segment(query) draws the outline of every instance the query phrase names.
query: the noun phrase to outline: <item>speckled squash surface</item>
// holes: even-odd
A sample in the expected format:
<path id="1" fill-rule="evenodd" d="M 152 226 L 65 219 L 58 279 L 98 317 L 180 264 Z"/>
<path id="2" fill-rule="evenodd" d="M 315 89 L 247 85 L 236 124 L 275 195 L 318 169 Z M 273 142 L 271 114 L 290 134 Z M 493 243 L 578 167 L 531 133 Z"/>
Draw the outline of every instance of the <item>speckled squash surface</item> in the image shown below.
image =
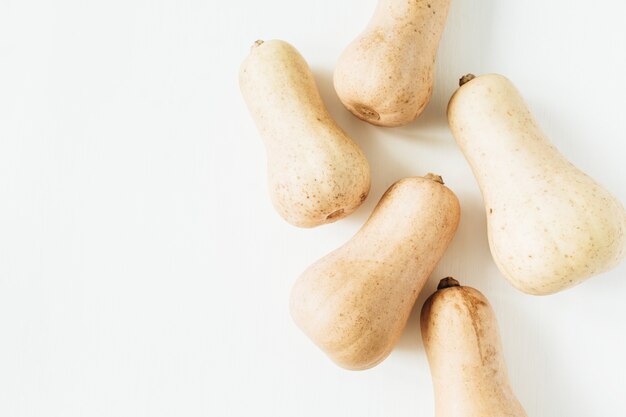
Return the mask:
<path id="1" fill-rule="evenodd" d="M 527 417 L 526 413 L 515 396 L 511 387 L 504 358 L 495 314 L 488 301 L 480 292 L 472 288 L 460 286 L 458 282 L 451 278 L 446 278 L 441 281 L 437 290 L 425 303 L 421 312 L 421 328 L 423 340 L 431 371 L 435 394 L 435 417 Z"/>
<path id="2" fill-rule="evenodd" d="M 454 136 L 470 165 L 482 191 L 487 215 L 489 243 L 493 257 L 502 274 L 517 288 L 527 293 L 539 295 L 554 293 L 575 285 L 592 276 L 608 270 L 617 265 L 625 254 L 626 213 L 621 203 L 591 178 L 567 161 L 543 134 L 521 96 L 511 82 L 501 75 L 489 74 L 474 78 L 464 77 L 464 83 L 452 97 L 448 109 L 448 120 Z"/>
<path id="3" fill-rule="evenodd" d="M 344 51 L 340 57 L 334 72 L 334 84 L 336 92 L 346 108 L 358 117 L 373 124 L 383 126 L 397 126 L 406 124 L 416 119 L 422 112 L 431 98 L 434 80 L 435 60 L 439 43 L 446 21 L 450 0 L 380 0 L 374 14 L 367 27 Z"/>
<path id="4" fill-rule="evenodd" d="M 257 41 L 240 68 L 240 87 L 246 103 L 266 146 L 268 163 L 268 183 L 270 196 L 274 206 L 280 215 L 291 224 L 302 227 L 312 227 L 338 220 L 352 213 L 367 197 L 370 187 L 370 172 L 369 165 L 362 151 L 345 133 L 330 116 L 320 96 L 308 64 L 294 47 L 281 40 Z"/>
<path id="5" fill-rule="evenodd" d="M 402 333 L 411 310 L 420 291 L 454 236 L 460 218 L 460 205 L 454 193 L 442 184 L 440 176 L 429 175 L 425 177 L 411 177 L 398 181 L 387 190 L 366 223 L 353 238 L 339 248 L 311 265 L 300 277 L 292 290 L 290 308 L 294 321 L 331 359 L 344 368 L 357 370 L 373 367 L 389 354 Z"/>

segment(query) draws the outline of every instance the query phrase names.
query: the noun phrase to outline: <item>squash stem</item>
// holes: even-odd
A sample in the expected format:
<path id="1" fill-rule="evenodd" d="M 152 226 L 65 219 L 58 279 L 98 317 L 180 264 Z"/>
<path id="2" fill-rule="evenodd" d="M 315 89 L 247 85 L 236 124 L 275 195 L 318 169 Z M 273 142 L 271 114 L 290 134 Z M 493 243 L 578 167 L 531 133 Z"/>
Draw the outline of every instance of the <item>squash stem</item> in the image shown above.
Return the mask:
<path id="1" fill-rule="evenodd" d="M 444 183 L 444 182 L 441 176 L 436 174 L 430 173 L 426 174 L 423 178 L 428 179 L 437 182 L 443 185 Z"/>
<path id="2" fill-rule="evenodd" d="M 452 277 L 447 277 L 442 279 L 438 285 L 437 290 L 441 290 L 447 288 L 460 286 L 460 285 L 459 281 L 458 281 Z"/>
<path id="3" fill-rule="evenodd" d="M 476 76 L 470 73 L 463 76 L 459 79 L 459 86 L 462 86 L 468 82 L 476 78 Z"/>

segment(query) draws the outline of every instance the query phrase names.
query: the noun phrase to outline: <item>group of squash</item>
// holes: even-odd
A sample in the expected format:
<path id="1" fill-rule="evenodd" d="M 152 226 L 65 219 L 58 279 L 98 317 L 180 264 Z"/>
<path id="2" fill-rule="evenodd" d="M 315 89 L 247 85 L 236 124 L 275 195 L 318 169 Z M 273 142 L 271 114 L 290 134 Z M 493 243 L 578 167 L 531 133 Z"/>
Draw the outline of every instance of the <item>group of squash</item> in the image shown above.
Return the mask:
<path id="1" fill-rule="evenodd" d="M 544 136 L 515 86 L 502 75 L 464 76 L 449 103 L 447 114 L 451 131 L 469 163 L 483 193 L 491 254 L 501 273 L 519 290 L 534 295 L 553 294 L 616 266 L 626 253 L 626 213 L 621 203 L 595 181 L 568 162 Z M 368 369 L 385 359 L 400 337 L 418 295 L 455 234 L 460 216 L 459 200 L 437 174 L 400 179 L 387 190 L 365 224 L 351 240 L 307 268 L 293 288 L 290 305 L 294 322 L 335 362 L 346 369 Z M 368 197 L 371 170 L 363 153 L 330 116 L 323 103 L 307 63 L 294 47 L 283 41 L 257 41 L 240 69 L 240 86 L 246 103 L 267 146 L 269 191 L 276 210 L 288 223 L 305 228 L 337 221 L 353 212 Z M 399 126 L 413 121 L 423 111 L 432 93 L 434 63 L 450 0 L 381 0 L 368 27 L 343 53 L 334 72 L 334 88 L 345 107 L 362 120 L 381 126 Z M 435 386 L 437 417 L 527 416 L 509 386 L 494 313 L 482 293 L 445 277 L 421 310 L 421 330 Z"/>

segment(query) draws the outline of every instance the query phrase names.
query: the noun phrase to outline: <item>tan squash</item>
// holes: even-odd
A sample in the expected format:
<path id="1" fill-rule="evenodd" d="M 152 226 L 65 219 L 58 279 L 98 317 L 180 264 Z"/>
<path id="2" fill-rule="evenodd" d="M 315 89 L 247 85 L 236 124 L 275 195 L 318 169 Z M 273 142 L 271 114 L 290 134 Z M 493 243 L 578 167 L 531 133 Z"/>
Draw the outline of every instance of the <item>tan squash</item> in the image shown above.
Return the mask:
<path id="1" fill-rule="evenodd" d="M 434 384 L 436 417 L 527 417 L 526 413 L 512 391 L 504 358 L 495 315 L 486 298 L 478 291 L 472 288 L 459 286 L 458 282 L 450 277 L 440 281 L 437 291 L 425 302 L 421 312 L 421 330 Z"/>
<path id="2" fill-rule="evenodd" d="M 430 174 L 425 177 L 411 177 L 398 181 L 387 190 L 368 220 L 355 236 L 341 247 L 311 265 L 301 276 L 294 286 L 291 296 L 291 314 L 297 325 L 334 361 L 342 367 L 355 370 L 373 367 L 388 355 L 401 335 L 418 294 L 454 236 L 460 217 L 459 203 L 453 192 L 443 185 L 441 177 Z"/>
<path id="3" fill-rule="evenodd" d="M 481 189 L 487 214 L 489 243 L 493 257 L 503 275 L 517 288 L 527 293 L 541 295 L 553 293 L 575 285 L 592 276 L 608 270 L 617 265 L 626 253 L 626 213 L 622 204 L 605 189 L 563 157 L 542 132 L 521 96 L 512 83 L 502 75 L 490 74 L 477 77 L 467 76 L 461 80 L 462 85 L 451 98 L 448 109 L 448 119 L 453 134 L 470 165 Z"/>
<path id="4" fill-rule="evenodd" d="M 352 213 L 367 197 L 370 187 L 370 174 L 369 165 L 362 151 L 333 120 L 323 103 L 311 72 L 305 60 L 293 46 L 281 40 L 257 41 L 240 68 L 240 87 L 246 103 L 266 146 L 268 166 L 268 182 L 271 199 L 278 213 L 291 224 L 302 227 L 312 227 L 336 221 Z"/>
<path id="5" fill-rule="evenodd" d="M 435 59 L 447 16 L 450 0 L 379 0 L 377 8 L 366 29 L 348 46 L 339 59 L 334 74 L 334 84 L 336 92 L 346 108 L 358 117 L 373 124 L 383 126 L 397 126 L 406 124 L 416 119 L 425 108 L 431 97 L 434 83 Z"/>

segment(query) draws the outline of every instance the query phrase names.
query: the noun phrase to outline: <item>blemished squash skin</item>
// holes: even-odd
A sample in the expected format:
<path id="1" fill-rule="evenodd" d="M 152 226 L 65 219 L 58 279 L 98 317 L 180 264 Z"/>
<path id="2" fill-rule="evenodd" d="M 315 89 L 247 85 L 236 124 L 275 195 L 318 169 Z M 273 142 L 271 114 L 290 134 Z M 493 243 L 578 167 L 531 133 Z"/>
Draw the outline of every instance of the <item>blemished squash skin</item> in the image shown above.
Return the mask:
<path id="1" fill-rule="evenodd" d="M 339 98 L 348 110 L 358 117 L 375 125 L 391 127 L 410 123 L 420 115 L 431 98 L 434 80 L 435 60 L 439 43 L 446 21 L 450 0 L 379 0 L 376 10 L 367 27 L 344 51 L 338 61 L 334 74 L 334 85 Z"/>
<path id="2" fill-rule="evenodd" d="M 504 358 L 495 314 L 487 299 L 478 291 L 472 288 L 460 286 L 458 282 L 451 278 L 445 278 L 440 283 L 436 292 L 429 297 L 422 308 L 420 321 L 423 340 L 431 371 L 435 394 L 435 417 L 527 417 L 526 413 L 512 391 Z"/>
<path id="3" fill-rule="evenodd" d="M 533 295 L 548 295 L 576 285 L 590 277 L 615 267 L 626 255 L 626 213 L 621 203 L 600 185 L 565 159 L 543 134 L 520 94 L 509 80 L 497 73 L 475 77 L 467 76 L 462 79 L 462 85 L 452 97 L 448 107 L 448 119 L 453 135 L 469 163 L 482 191 L 487 217 L 489 245 L 495 262 L 504 276 L 519 290 Z"/>
<path id="4" fill-rule="evenodd" d="M 400 337 L 416 299 L 426 281 L 453 238 L 460 218 L 460 208 L 458 200 L 452 191 L 443 185 L 440 177 L 430 174 L 425 177 L 410 177 L 398 181 L 387 190 L 368 220 L 355 236 L 342 246 L 316 262 L 304 271 L 293 287 L 290 303 L 291 316 L 302 331 L 337 364 L 347 369 L 356 370 L 371 368 L 387 357 Z"/>
<path id="5" fill-rule="evenodd" d="M 287 222 L 300 227 L 313 227 L 336 221 L 352 213 L 367 197 L 370 187 L 370 170 L 366 157 L 353 140 L 337 125 L 328 112 L 321 98 L 308 64 L 293 46 L 281 40 L 258 41 L 254 44 L 249 55 L 242 64 L 239 78 L 241 91 L 250 112 L 263 139 L 267 150 L 268 184 L 270 196 L 275 209 Z"/>

